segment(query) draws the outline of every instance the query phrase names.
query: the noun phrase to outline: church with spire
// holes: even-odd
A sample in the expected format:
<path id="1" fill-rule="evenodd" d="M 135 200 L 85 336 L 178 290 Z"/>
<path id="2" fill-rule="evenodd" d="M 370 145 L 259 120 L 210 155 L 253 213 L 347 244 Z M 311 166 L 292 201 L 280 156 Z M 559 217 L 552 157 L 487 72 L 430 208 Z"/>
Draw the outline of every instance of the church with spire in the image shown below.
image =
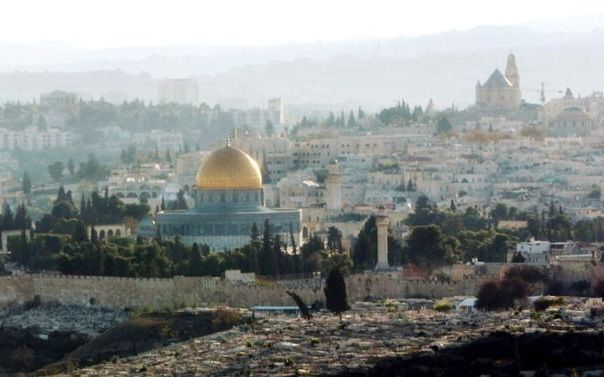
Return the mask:
<path id="1" fill-rule="evenodd" d="M 521 92 L 519 86 L 519 79 L 518 70 L 514 55 L 510 53 L 508 57 L 505 72 L 505 76 L 497 69 L 492 73 L 484 84 L 481 84 L 479 80 L 476 85 L 476 105 L 480 107 L 503 109 L 515 109 L 519 108 L 521 101 Z"/>

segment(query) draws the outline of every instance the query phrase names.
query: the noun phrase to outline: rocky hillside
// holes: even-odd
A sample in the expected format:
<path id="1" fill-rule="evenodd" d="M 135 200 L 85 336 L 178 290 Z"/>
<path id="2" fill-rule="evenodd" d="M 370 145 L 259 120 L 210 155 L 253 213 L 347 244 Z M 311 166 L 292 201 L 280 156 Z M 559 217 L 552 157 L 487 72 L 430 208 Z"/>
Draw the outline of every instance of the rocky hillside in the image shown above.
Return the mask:
<path id="1" fill-rule="evenodd" d="M 432 310 L 433 302 L 429 300 L 410 300 L 358 303 L 344 317 L 343 322 L 327 313 L 319 313 L 310 321 L 284 316 L 256 317 L 256 321 L 235 327 L 230 330 L 174 344 L 132 357 L 117 359 L 95 366 L 60 375 L 65 376 L 166 375 L 221 376 L 287 376 L 298 375 L 385 376 L 389 374 L 373 373 L 380 367 L 386 368 L 399 360 L 429 360 L 439 354 L 456 356 L 455 351 L 442 351 L 449 348 L 466 344 L 461 350 L 469 355 L 489 344 L 497 345 L 500 340 L 503 348 L 492 351 L 491 358 L 485 360 L 486 366 L 510 350 L 511 341 L 522 334 L 569 332 L 587 334 L 585 339 L 591 339 L 589 333 L 598 332 L 604 327 L 600 313 L 602 302 L 585 299 L 568 299 L 564 305 L 549 308 L 545 313 L 529 310 L 486 313 L 467 313 L 454 310 L 447 312 Z M 526 341 L 527 347 L 520 349 L 522 360 L 529 360 L 535 355 L 531 363 L 519 365 L 537 369 L 542 364 L 553 360 L 545 353 L 534 353 L 536 345 L 550 342 L 549 338 L 527 336 Z M 592 343 L 582 343 L 580 338 L 560 336 L 555 343 L 565 352 L 571 349 L 564 344 L 591 347 Z M 579 360 L 572 355 L 589 354 L 588 350 L 568 354 L 570 364 Z M 586 361 L 591 368 L 599 360 L 599 354 Z M 506 333 L 473 343 L 489 334 Z M 586 367 L 586 362 L 563 367 Z M 457 357 L 457 366 L 466 359 Z M 420 357 L 420 359 L 398 359 L 403 357 Z M 489 350 L 483 350 L 486 358 Z M 560 366 L 552 364 L 551 369 Z M 448 360 L 443 358 L 440 365 Z"/>

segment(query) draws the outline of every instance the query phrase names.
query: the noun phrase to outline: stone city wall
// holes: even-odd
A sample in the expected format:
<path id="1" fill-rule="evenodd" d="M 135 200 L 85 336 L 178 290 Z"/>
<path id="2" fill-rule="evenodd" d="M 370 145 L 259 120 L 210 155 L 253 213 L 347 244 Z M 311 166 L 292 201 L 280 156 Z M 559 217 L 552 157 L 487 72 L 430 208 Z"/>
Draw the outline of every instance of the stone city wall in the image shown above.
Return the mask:
<path id="1" fill-rule="evenodd" d="M 56 301 L 66 304 L 89 304 L 93 298 L 95 305 L 116 308 L 144 308 L 159 309 L 170 307 L 227 305 L 237 307 L 249 307 L 253 305 L 292 305 L 293 301 L 285 294 L 285 290 L 295 291 L 308 303 L 318 300 L 324 302 L 323 279 L 286 280 L 274 281 L 259 280 L 255 283 L 233 282 L 223 278 L 205 277 L 177 277 L 166 279 L 125 278 L 113 277 L 31 275 L 18 276 L 0 278 L 0 305 L 31 300 L 37 295 L 44 301 Z M 388 273 L 376 273 L 354 274 L 347 278 L 348 299 L 352 302 L 362 300 L 368 297 L 379 298 L 429 297 L 437 298 L 458 295 L 473 295 L 480 281 L 472 279 L 449 283 L 420 280 L 407 280 L 399 271 Z"/>

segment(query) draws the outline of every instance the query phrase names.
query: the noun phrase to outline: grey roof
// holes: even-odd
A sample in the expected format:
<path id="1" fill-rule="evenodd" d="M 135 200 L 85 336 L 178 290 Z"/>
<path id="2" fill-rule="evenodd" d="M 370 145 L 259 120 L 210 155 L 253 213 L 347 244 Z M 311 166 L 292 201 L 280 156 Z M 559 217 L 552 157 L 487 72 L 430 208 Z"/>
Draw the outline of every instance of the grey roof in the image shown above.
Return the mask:
<path id="1" fill-rule="evenodd" d="M 497 69 L 495 69 L 495 70 L 484 84 L 482 87 L 485 88 L 506 88 L 511 87 L 513 86 L 505 76 Z"/>

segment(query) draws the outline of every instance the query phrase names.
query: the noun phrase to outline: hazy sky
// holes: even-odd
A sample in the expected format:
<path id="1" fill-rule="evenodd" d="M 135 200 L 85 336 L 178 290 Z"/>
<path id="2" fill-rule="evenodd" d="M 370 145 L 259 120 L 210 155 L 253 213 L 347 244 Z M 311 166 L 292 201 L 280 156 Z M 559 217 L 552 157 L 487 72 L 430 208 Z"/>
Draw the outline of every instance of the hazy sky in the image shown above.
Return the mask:
<path id="1" fill-rule="evenodd" d="M 454 29 L 467 29 L 479 25 L 518 24 L 536 20 L 597 14 L 604 14 L 604 0 L 513 0 L 499 1 L 477 0 L 401 0 L 397 1 L 381 0 L 360 1 L 350 0 L 227 0 L 203 1 L 172 0 L 168 1 L 140 0 L 20 0 L 3 2 L 0 12 L 0 42 L 23 42 L 27 43 L 62 42 L 88 48 L 136 46 L 199 45 L 267 45 L 284 43 L 376 38 L 419 35 Z"/>

